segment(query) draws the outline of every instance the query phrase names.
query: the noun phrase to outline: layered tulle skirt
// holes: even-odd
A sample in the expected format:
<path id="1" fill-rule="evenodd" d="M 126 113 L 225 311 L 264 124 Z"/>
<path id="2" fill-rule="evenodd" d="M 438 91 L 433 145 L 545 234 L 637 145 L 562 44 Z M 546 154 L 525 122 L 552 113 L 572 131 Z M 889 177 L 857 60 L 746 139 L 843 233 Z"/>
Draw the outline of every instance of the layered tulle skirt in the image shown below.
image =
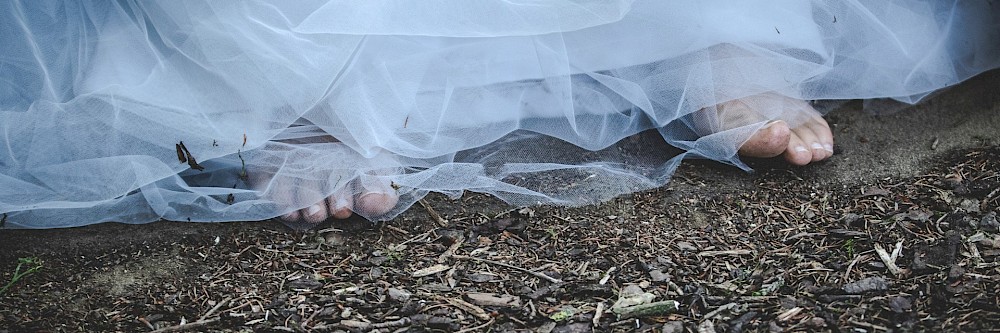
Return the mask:
<path id="1" fill-rule="evenodd" d="M 336 192 L 395 191 L 401 202 L 385 215 L 361 214 L 374 219 L 391 219 L 431 191 L 459 197 L 464 191 L 487 192 L 515 205 L 553 204 L 580 205 L 664 185 L 682 158 L 707 158 L 741 166 L 736 150 L 757 129 L 773 119 L 797 119 L 779 99 L 761 99 L 752 121 L 731 125 L 712 112 L 718 103 L 765 94 L 807 100 L 891 97 L 908 103 L 1000 64 L 999 8 L 987 1 L 748 1 L 730 2 L 630 0 L 463 1 L 5 1 L 0 4 L 0 207 L 9 227 L 66 227 L 106 221 L 141 223 L 163 219 L 181 221 L 228 221 L 269 219 L 311 205 Z"/>

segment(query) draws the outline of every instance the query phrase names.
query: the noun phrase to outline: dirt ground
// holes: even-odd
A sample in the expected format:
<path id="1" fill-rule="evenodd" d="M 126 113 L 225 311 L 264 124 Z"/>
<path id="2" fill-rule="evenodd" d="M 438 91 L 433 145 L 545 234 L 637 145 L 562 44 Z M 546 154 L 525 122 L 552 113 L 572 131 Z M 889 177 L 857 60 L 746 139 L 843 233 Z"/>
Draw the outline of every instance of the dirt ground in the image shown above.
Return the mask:
<path id="1" fill-rule="evenodd" d="M 201 224 L 165 222 L 142 225 L 106 224 L 62 230 L 0 230 L 0 288 L 10 286 L 0 297 L 0 332 L 42 331 L 47 332 L 180 332 L 685 332 L 816 331 L 849 332 L 916 331 L 1000 331 L 1000 124 L 1000 72 L 993 71 L 892 115 L 861 113 L 861 102 L 849 102 L 827 115 L 837 136 L 836 154 L 830 161 L 798 169 L 770 161 L 751 161 L 755 174 L 705 161 L 685 161 L 670 186 L 584 207 L 510 207 L 485 195 L 469 194 L 458 200 L 433 195 L 393 221 L 375 224 L 358 220 L 324 225 L 323 230 L 295 231 L 275 222 Z"/>

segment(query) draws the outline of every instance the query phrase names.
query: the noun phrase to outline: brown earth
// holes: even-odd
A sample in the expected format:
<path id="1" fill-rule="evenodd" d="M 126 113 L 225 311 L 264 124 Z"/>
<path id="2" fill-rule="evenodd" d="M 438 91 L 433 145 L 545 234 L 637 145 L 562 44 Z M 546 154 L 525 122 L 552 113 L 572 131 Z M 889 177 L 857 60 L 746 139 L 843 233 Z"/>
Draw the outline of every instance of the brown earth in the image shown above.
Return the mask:
<path id="1" fill-rule="evenodd" d="M 391 222 L 374 224 L 358 220 L 328 225 L 320 231 L 293 231 L 276 222 L 200 224 L 164 222 L 144 225 L 105 224 L 62 230 L 0 230 L 0 289 L 19 272 L 40 268 L 14 282 L 0 298 L 0 332 L 157 331 L 401 332 L 510 331 L 534 332 L 959 331 L 1000 331 L 1000 221 L 1000 95 L 1000 72 L 993 71 L 895 114 L 877 115 L 858 111 L 862 103 L 850 101 L 828 115 L 838 137 L 837 154 L 828 162 L 796 169 L 771 161 L 753 161 L 755 174 L 705 161 L 684 162 L 670 186 L 619 198 L 603 204 L 576 208 L 548 207 L 513 208 L 484 195 L 469 194 L 458 200 L 433 196 Z"/>

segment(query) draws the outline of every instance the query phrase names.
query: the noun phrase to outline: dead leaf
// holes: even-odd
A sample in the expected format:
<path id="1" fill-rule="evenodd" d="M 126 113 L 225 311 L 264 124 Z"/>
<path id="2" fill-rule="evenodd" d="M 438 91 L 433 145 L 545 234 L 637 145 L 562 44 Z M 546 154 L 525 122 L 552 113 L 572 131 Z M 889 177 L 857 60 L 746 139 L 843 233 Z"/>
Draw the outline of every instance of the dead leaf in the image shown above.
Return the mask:
<path id="1" fill-rule="evenodd" d="M 188 149 L 184 144 L 182 140 L 176 145 L 183 151 L 186 158 L 187 162 L 191 168 L 200 171 L 204 170 L 203 166 L 199 165 Z"/>

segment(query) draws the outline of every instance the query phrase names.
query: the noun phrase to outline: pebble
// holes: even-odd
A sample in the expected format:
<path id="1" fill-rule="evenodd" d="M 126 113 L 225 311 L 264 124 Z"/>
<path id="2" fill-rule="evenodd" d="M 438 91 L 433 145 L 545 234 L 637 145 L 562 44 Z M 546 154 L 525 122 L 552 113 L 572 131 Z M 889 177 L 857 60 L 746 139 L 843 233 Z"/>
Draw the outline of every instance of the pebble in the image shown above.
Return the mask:
<path id="1" fill-rule="evenodd" d="M 997 214 L 996 212 L 991 212 L 982 217 L 979 223 L 980 227 L 988 230 L 991 232 L 996 232 L 1000 231 L 1000 221 L 998 221 Z"/>
<path id="2" fill-rule="evenodd" d="M 663 325 L 661 329 L 661 333 L 680 333 L 684 332 L 684 327 L 683 322 L 679 321 L 669 321 Z"/>
<path id="3" fill-rule="evenodd" d="M 912 302 L 907 298 L 901 296 L 897 296 L 889 299 L 889 307 L 893 312 L 898 313 L 902 313 L 910 311 L 912 307 Z"/>
<path id="4" fill-rule="evenodd" d="M 395 288 L 390 288 L 387 290 L 389 298 L 395 301 L 403 303 L 410 299 L 413 294 L 403 289 Z"/>
<path id="5" fill-rule="evenodd" d="M 653 282 L 666 282 L 670 281 L 670 276 L 671 275 L 663 273 L 661 270 L 657 269 L 656 270 L 652 270 L 649 272 L 650 278 L 651 278 Z"/>
<path id="6" fill-rule="evenodd" d="M 851 294 L 860 294 L 872 291 L 883 291 L 888 289 L 888 283 L 883 277 L 871 277 L 845 284 L 843 288 L 846 293 Z"/>
<path id="7" fill-rule="evenodd" d="M 588 323 L 574 323 L 566 325 L 557 327 L 550 332 L 557 333 L 589 333 L 593 331 Z"/>
<path id="8" fill-rule="evenodd" d="M 699 249 L 693 245 L 694 244 L 687 242 L 681 241 L 676 243 L 676 245 L 680 250 L 685 251 L 696 251 Z"/>

